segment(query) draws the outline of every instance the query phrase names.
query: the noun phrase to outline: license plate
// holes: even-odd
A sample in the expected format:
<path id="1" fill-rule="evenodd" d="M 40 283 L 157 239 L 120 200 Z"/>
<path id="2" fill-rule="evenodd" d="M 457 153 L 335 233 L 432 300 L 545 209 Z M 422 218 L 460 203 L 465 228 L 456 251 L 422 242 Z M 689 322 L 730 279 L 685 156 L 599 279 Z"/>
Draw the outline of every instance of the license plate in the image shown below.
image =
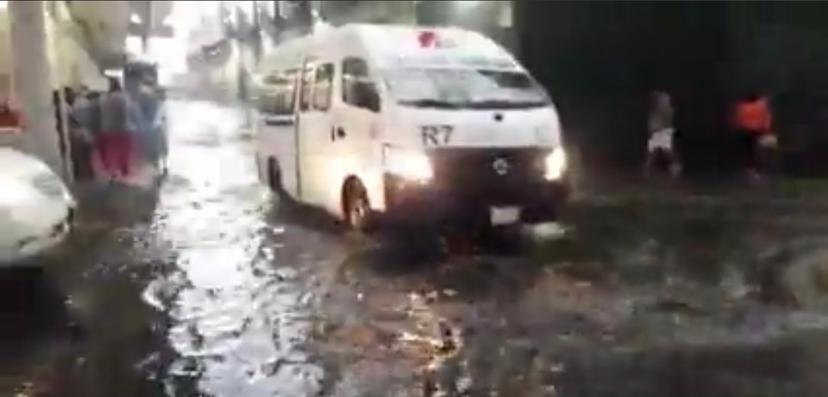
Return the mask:
<path id="1" fill-rule="evenodd" d="M 503 225 L 512 224 L 518 222 L 520 218 L 520 207 L 490 207 L 490 221 L 492 225 Z"/>

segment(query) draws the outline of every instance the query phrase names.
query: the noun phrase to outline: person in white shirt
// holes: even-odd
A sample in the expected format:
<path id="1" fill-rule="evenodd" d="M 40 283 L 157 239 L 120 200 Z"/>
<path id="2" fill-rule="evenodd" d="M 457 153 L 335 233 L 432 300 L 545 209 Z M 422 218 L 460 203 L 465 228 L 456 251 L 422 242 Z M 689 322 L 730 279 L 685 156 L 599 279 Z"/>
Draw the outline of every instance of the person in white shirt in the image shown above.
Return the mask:
<path id="1" fill-rule="evenodd" d="M 675 130 L 673 121 L 674 117 L 674 112 L 670 95 L 663 91 L 655 91 L 651 95 L 650 113 L 648 123 L 648 131 L 649 135 L 647 151 L 647 158 L 644 172 L 649 175 L 656 171 L 665 171 L 676 178 L 681 172 L 681 164 L 674 148 L 674 140 Z"/>

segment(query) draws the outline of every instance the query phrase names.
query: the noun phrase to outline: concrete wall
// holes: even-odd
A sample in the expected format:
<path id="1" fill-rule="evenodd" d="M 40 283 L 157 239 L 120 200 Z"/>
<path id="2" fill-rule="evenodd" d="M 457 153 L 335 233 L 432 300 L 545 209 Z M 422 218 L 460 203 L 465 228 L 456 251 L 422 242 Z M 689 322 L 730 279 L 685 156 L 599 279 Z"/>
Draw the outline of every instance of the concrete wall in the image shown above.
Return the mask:
<path id="1" fill-rule="evenodd" d="M 377 23 L 410 24 L 416 24 L 416 15 L 415 2 L 411 1 L 337 1 L 320 1 L 318 6 L 320 16 L 327 22 L 335 26 L 356 22 Z"/>
<path id="2" fill-rule="evenodd" d="M 82 45 L 103 68 L 118 67 L 123 66 L 123 57 L 125 53 L 125 41 L 128 34 L 130 11 L 129 2 L 124 0 L 99 1 L 91 0 L 69 2 L 69 11 L 83 32 L 83 38 Z"/>
<path id="3" fill-rule="evenodd" d="M 55 87 L 70 87 L 77 88 L 83 85 L 93 90 L 104 91 L 109 87 L 97 62 L 81 43 L 84 39 L 81 28 L 76 24 L 68 8 L 60 1 L 49 2 L 47 26 L 47 39 L 51 46 L 49 56 Z"/>
<path id="4" fill-rule="evenodd" d="M 421 1 L 416 3 L 416 23 L 420 25 L 455 26 L 480 32 L 496 41 L 515 55 L 519 55 L 520 48 L 517 44 L 517 36 L 514 27 L 514 9 L 512 1 L 491 1 Z"/>
<path id="5" fill-rule="evenodd" d="M 56 171 L 65 175 L 65 167 L 60 151 L 60 138 L 55 127 L 54 108 L 52 104 L 52 96 L 53 78 L 50 70 L 49 49 L 46 30 L 46 13 L 43 1 L 13 1 L 8 4 L 8 11 L 10 19 L 10 34 L 11 52 L 9 56 L 14 89 L 14 101 L 21 107 L 26 122 L 24 131 L 19 135 L 3 137 L 3 143 L 17 147 L 40 158 Z"/>
<path id="6" fill-rule="evenodd" d="M 0 134 L 0 146 L 12 146 L 33 154 L 42 159 L 57 172 L 66 176 L 69 164 L 61 150 L 62 131 L 57 130 L 52 92 L 60 87 L 85 85 L 95 87 L 100 85 L 101 77 L 96 64 L 76 39 L 73 23 L 68 12 L 63 6 L 63 2 L 32 1 L 9 2 L 6 12 L 0 12 L 0 43 L 5 43 L 6 48 L 1 44 L 0 76 L 4 73 L 10 74 L 13 87 L 10 92 L 12 102 L 22 109 L 26 127 L 21 134 Z"/>
<path id="7" fill-rule="evenodd" d="M 10 98 L 12 94 L 11 67 L 11 57 L 7 56 L 0 56 L 0 98 Z M 0 54 L 10 54 L 11 49 L 10 36 L 10 26 L 7 9 L 0 9 Z"/>

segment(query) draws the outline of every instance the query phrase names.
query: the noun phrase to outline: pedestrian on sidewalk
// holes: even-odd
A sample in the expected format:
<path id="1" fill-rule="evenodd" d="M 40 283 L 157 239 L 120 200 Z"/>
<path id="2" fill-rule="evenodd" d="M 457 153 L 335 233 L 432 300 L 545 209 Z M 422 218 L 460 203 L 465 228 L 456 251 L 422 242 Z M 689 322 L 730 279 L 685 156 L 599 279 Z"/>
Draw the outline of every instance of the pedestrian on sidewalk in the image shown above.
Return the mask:
<path id="1" fill-rule="evenodd" d="M 76 179 L 81 180 L 91 179 L 94 175 L 92 164 L 92 157 L 94 150 L 94 135 L 92 122 L 91 118 L 92 110 L 95 105 L 89 98 L 89 93 L 86 87 L 82 86 L 74 99 L 73 103 L 69 103 L 68 114 L 68 121 L 73 171 Z"/>
<path id="2" fill-rule="evenodd" d="M 153 88 L 141 82 L 137 82 L 127 85 L 128 106 L 129 105 L 128 123 L 134 136 L 142 162 L 152 166 L 156 172 L 162 172 L 163 160 L 166 155 L 166 138 L 160 125 L 161 117 L 161 102 Z"/>
<path id="3" fill-rule="evenodd" d="M 108 177 L 115 179 L 122 179 L 130 176 L 130 167 L 132 148 L 132 137 L 128 129 L 128 101 L 118 81 L 111 78 L 109 91 L 101 99 L 101 135 L 97 138 L 96 143 L 102 166 Z"/>
<path id="4" fill-rule="evenodd" d="M 674 139 L 675 131 L 673 119 L 674 113 L 671 96 L 666 91 L 655 91 L 651 94 L 650 103 L 650 110 L 648 124 L 648 137 L 647 158 L 645 166 L 645 174 L 649 175 L 656 171 L 666 172 L 676 178 L 681 172 L 681 165 L 674 147 Z"/>

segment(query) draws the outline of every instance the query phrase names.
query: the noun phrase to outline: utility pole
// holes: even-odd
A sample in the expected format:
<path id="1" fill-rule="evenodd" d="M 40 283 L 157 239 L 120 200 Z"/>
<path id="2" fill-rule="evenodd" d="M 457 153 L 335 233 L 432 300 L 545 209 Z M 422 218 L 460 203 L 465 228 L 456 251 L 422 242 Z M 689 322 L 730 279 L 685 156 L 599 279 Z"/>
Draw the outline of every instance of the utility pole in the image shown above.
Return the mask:
<path id="1" fill-rule="evenodd" d="M 143 2 L 145 6 L 143 22 L 142 38 L 142 49 L 144 54 L 149 54 L 150 44 L 150 37 L 152 32 L 153 20 L 153 8 L 152 1 L 148 0 Z"/>

